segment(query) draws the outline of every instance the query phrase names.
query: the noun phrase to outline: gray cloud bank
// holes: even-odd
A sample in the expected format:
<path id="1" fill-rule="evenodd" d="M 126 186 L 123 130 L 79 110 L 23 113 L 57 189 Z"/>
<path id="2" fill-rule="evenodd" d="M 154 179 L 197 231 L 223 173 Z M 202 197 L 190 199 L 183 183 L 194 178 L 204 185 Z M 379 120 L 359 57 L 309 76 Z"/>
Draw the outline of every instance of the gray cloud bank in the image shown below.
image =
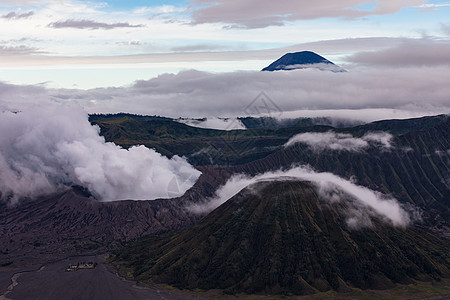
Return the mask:
<path id="1" fill-rule="evenodd" d="M 254 177 L 250 177 L 240 174 L 234 176 L 228 180 L 226 184 L 219 188 L 216 192 L 216 196 L 210 199 L 206 204 L 194 205 L 187 208 L 198 213 L 211 211 L 219 206 L 235 195 L 244 188 L 259 181 L 282 180 L 288 178 L 295 178 L 299 180 L 311 181 L 317 186 L 319 195 L 326 200 L 332 202 L 338 202 L 346 200 L 350 196 L 357 200 L 356 204 L 346 212 L 347 216 L 347 225 L 352 228 L 357 228 L 363 226 L 373 226 L 370 220 L 373 215 L 395 226 L 407 226 L 412 222 L 412 218 L 408 212 L 393 198 L 367 188 L 362 186 L 357 185 L 348 180 L 342 178 L 331 173 L 318 173 L 308 167 L 301 166 L 292 168 L 288 170 L 265 173 Z"/>
<path id="2" fill-rule="evenodd" d="M 89 112 L 125 112 L 176 117 L 190 117 L 201 118 L 206 116 L 223 117 L 232 117 L 246 115 L 246 111 L 256 111 L 270 113 L 256 97 L 263 91 L 282 112 L 302 110 L 328 110 L 332 115 L 332 110 L 349 110 L 372 109 L 371 118 L 382 119 L 386 110 L 399 110 L 427 114 L 450 113 L 450 85 L 448 85 L 449 68 L 445 66 L 438 67 L 422 67 L 401 69 L 374 70 L 353 69 L 346 73 L 336 73 L 313 70 L 300 70 L 276 72 L 236 72 L 215 74 L 191 70 L 173 74 L 164 74 L 152 79 L 138 81 L 130 87 L 110 88 L 103 88 L 88 90 L 48 90 L 50 97 L 56 101 L 78 103 Z M 281 115 L 276 110 L 276 116 Z"/>
<path id="3" fill-rule="evenodd" d="M 360 138 L 355 138 L 350 134 L 338 133 L 331 131 L 323 133 L 313 133 L 315 132 L 302 133 L 294 136 L 283 146 L 288 147 L 298 143 L 303 143 L 308 145 L 315 151 L 319 152 L 328 149 L 338 151 L 344 151 L 359 152 L 371 146 L 376 146 L 381 147 L 384 149 L 388 149 L 392 147 L 391 141 L 393 137 L 389 134 L 384 132 L 371 132 L 366 134 Z"/>
<path id="4" fill-rule="evenodd" d="M 24 45 L 11 46 L 9 45 L 1 45 L 0 43 L 0 55 L 5 56 L 12 56 L 36 54 L 42 53 L 39 49 L 32 47 L 31 47 Z"/>
<path id="5" fill-rule="evenodd" d="M 407 66 L 411 67 L 418 66 L 434 66 L 450 65 L 450 41 L 437 41 L 425 39 L 418 40 L 406 40 L 394 47 L 382 50 L 374 51 L 368 51 L 360 52 L 349 57 L 348 61 L 355 63 L 374 66 L 390 67 Z"/>
<path id="6" fill-rule="evenodd" d="M 32 109 L 16 112 L 4 111 L 0 113 L 0 199 L 12 204 L 23 198 L 53 193 L 75 183 L 86 187 L 102 200 L 106 201 L 127 199 L 142 200 L 180 196 L 195 183 L 201 173 L 187 163 L 185 159 L 176 156 L 171 159 L 164 157 L 155 151 L 142 146 L 136 146 L 126 150 L 112 143 L 107 143 L 99 134 L 99 128 L 91 125 L 88 121 L 86 113 L 80 107 L 57 105 L 44 105 Z"/>
<path id="7" fill-rule="evenodd" d="M 59 29 L 62 28 L 88 29 L 92 30 L 103 29 L 108 30 L 118 28 L 131 28 L 144 27 L 144 25 L 133 25 L 126 22 L 114 23 L 109 24 L 107 23 L 99 22 L 91 20 L 80 20 L 68 19 L 70 20 L 60 21 L 54 22 L 49 24 L 48 27 Z"/>
<path id="8" fill-rule="evenodd" d="M 236 27 L 251 28 L 259 28 L 274 25 L 281 25 L 286 21 L 291 21 L 331 17 L 356 18 L 371 15 L 376 15 L 391 14 L 399 11 L 405 7 L 420 6 L 428 1 L 423 0 L 412 0 L 408 1 L 398 0 L 382 0 L 372 1 L 375 5 L 371 7 L 364 8 L 363 5 L 367 4 L 367 1 L 355 0 L 343 0 L 339 1 L 329 0 L 314 1 L 298 0 L 277 1 L 265 0 L 248 0 L 244 1 L 238 0 L 195 0 L 193 4 L 202 7 L 194 11 L 193 16 L 195 23 L 220 23 L 231 24 Z"/>
<path id="9" fill-rule="evenodd" d="M 35 14 L 34 11 L 29 11 L 25 13 L 10 12 L 6 14 L 1 16 L 1 18 L 11 20 L 25 19 L 30 17 L 34 15 Z"/>

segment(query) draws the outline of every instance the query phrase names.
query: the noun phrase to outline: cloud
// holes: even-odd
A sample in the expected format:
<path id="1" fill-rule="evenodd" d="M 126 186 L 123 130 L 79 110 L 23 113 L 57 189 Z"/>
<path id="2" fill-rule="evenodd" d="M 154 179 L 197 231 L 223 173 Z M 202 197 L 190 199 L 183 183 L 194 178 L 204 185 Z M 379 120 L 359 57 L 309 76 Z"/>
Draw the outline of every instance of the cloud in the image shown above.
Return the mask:
<path id="1" fill-rule="evenodd" d="M 333 17 L 344 18 L 357 18 L 372 15 L 380 15 L 396 13 L 405 7 L 409 7 L 418 6 L 426 3 L 426 0 L 412 0 L 408 1 L 400 0 L 380 0 L 374 1 L 374 6 L 370 8 L 364 9 L 363 5 L 368 3 L 366 1 L 356 0 L 345 0 L 341 1 L 325 0 L 317 1 L 313 2 L 304 0 L 289 0 L 280 2 L 276 2 L 269 0 L 250 0 L 246 1 L 234 0 L 194 0 L 194 7 L 198 7 L 193 13 L 194 24 L 209 23 L 219 23 L 232 24 L 232 27 L 253 28 L 259 28 L 276 25 L 281 25 L 287 21 L 292 21 Z"/>
<path id="2" fill-rule="evenodd" d="M 392 48 L 375 51 L 371 51 L 359 52 L 347 58 L 349 62 L 372 66 L 393 67 L 433 66 L 450 65 L 450 41 L 438 41 L 426 39 L 419 40 L 406 40 L 402 43 Z"/>
<path id="3" fill-rule="evenodd" d="M 374 144 L 378 146 L 380 146 L 386 149 L 392 148 L 392 141 L 393 137 L 391 134 L 384 132 L 369 132 L 364 135 L 361 139 L 365 140 L 373 145 Z"/>
<path id="4" fill-rule="evenodd" d="M 301 69 L 314 68 L 322 71 L 341 72 L 346 72 L 346 70 L 338 66 L 338 65 L 326 63 L 315 63 L 313 64 L 303 64 L 283 65 L 277 66 L 276 70 L 274 71 L 285 70 L 290 70 Z"/>
<path id="5" fill-rule="evenodd" d="M 214 50 L 221 49 L 222 47 L 218 45 L 210 44 L 194 44 L 196 45 L 191 45 L 175 47 L 171 49 L 172 51 L 179 52 L 184 52 L 201 51 Z"/>
<path id="6" fill-rule="evenodd" d="M 109 24 L 107 23 L 99 22 L 91 20 L 79 20 L 69 19 L 69 20 L 54 22 L 49 24 L 48 27 L 60 29 L 61 28 L 66 28 L 87 29 L 94 30 L 99 29 L 103 29 L 108 30 L 118 28 L 133 28 L 144 27 L 145 25 L 140 24 L 136 25 L 132 25 L 126 22 L 114 23 Z"/>
<path id="7" fill-rule="evenodd" d="M 54 3 L 63 2 L 63 0 L 0 0 L 0 3 L 3 3 L 13 5 L 33 5 L 37 4 Z"/>
<path id="8" fill-rule="evenodd" d="M 38 49 L 38 48 L 21 45 L 14 46 L 6 45 L 1 45 L 0 43 L 0 55 L 5 56 L 15 56 L 20 55 L 22 56 L 32 54 L 39 54 L 43 52 Z"/>
<path id="9" fill-rule="evenodd" d="M 329 132 L 321 133 L 312 132 L 302 133 L 294 136 L 283 146 L 288 147 L 298 143 L 306 144 L 315 151 L 319 152 L 328 149 L 338 151 L 342 151 L 359 152 L 371 146 L 380 146 L 385 149 L 388 149 L 392 147 L 391 143 L 393 136 L 384 132 L 371 132 L 366 134 L 360 138 L 355 138 L 350 134 L 338 133 L 331 131 L 327 131 Z"/>
<path id="10" fill-rule="evenodd" d="M 352 197 L 358 202 L 346 211 L 347 217 L 347 224 L 353 228 L 361 226 L 370 226 L 371 222 L 367 222 L 371 217 L 375 216 L 396 226 L 407 226 L 412 222 L 411 217 L 405 209 L 393 198 L 367 188 L 362 186 L 357 185 L 348 180 L 342 178 L 331 173 L 319 173 L 314 171 L 308 167 L 295 167 L 285 171 L 268 172 L 254 177 L 249 177 L 241 174 L 235 175 L 216 191 L 216 195 L 205 204 L 199 204 L 188 207 L 189 210 L 199 213 L 209 212 L 222 204 L 235 195 L 244 188 L 259 181 L 288 180 L 293 179 L 312 182 L 317 186 L 319 195 L 326 200 L 332 202 L 339 202 L 348 200 L 348 196 Z"/>
<path id="11" fill-rule="evenodd" d="M 209 117 L 202 119 L 178 119 L 177 121 L 194 127 L 211 129 L 226 130 L 233 130 L 246 129 L 245 125 L 237 118 L 223 118 Z"/>
<path id="12" fill-rule="evenodd" d="M 427 4 L 423 4 L 415 7 L 427 9 L 435 9 L 443 7 L 447 7 L 450 6 L 450 3 L 425 3 Z"/>
<path id="13" fill-rule="evenodd" d="M 257 60 L 261 60 L 265 64 L 278 58 L 288 52 L 295 52 L 305 50 L 311 50 L 323 55 L 334 55 L 338 54 L 380 50 L 393 47 L 409 40 L 405 38 L 360 38 L 329 40 L 291 45 L 291 46 L 259 50 L 248 50 L 216 51 L 196 49 L 194 44 L 192 49 L 181 52 L 161 53 L 130 55 L 86 56 L 69 56 L 43 55 L 30 57 L 26 60 L 10 60 L 0 61 L 0 67 L 64 65 L 70 65 L 79 68 L 81 64 L 87 68 L 96 67 L 107 64 L 119 67 L 124 64 L 165 63 L 188 62 L 198 64 L 198 62 L 217 62 L 230 61 L 237 62 Z M 259 69 L 265 66 L 260 65 Z M 203 45 L 199 43 L 199 48 Z M 202 46 L 208 46 L 207 43 Z M 209 45 L 213 47 L 216 45 Z"/>
<path id="14" fill-rule="evenodd" d="M 18 112 L 4 111 L 0 113 L 0 197 L 12 204 L 24 198 L 50 194 L 75 184 L 87 187 L 94 195 L 105 201 L 128 199 L 147 200 L 180 196 L 195 183 L 201 173 L 187 163 L 185 159 L 177 156 L 168 159 L 155 151 L 142 146 L 136 146 L 126 150 L 112 143 L 107 143 L 99 134 L 99 128 L 90 124 L 86 114 L 80 107 L 47 104 L 33 109 L 23 110 Z"/>
<path id="15" fill-rule="evenodd" d="M 122 42 L 124 41 L 120 42 L 116 42 L 117 45 L 134 46 L 140 46 L 142 45 L 141 41 L 137 40 L 130 40 L 132 41 Z"/>
<path id="16" fill-rule="evenodd" d="M 445 34 L 450 37 L 450 24 L 441 24 L 441 31 Z"/>
<path id="17" fill-rule="evenodd" d="M 332 123 L 328 125 L 335 127 L 342 127 L 342 123 L 347 124 L 344 127 L 348 127 L 355 126 L 384 119 L 401 119 L 416 118 L 428 115 L 435 115 L 443 113 L 449 113 L 450 111 L 448 108 L 441 111 L 432 109 L 430 110 L 422 109 L 424 110 L 415 110 L 386 108 L 371 108 L 367 109 L 361 108 L 363 109 L 328 109 L 306 110 L 300 110 L 285 112 L 278 118 L 281 122 L 286 119 L 305 118 L 317 118 L 326 117 L 331 118 Z"/>
<path id="18" fill-rule="evenodd" d="M 42 105 L 49 105 L 51 102 L 48 96 L 47 90 L 43 87 L 31 85 L 27 85 L 19 86 L 0 82 L 0 111 L 4 111 L 7 110 L 15 112 L 25 109 L 33 109 L 38 107 Z"/>
<path id="19" fill-rule="evenodd" d="M 185 11 L 186 7 L 178 7 L 171 5 L 162 5 L 160 6 L 142 7 L 136 8 L 133 12 L 133 13 L 138 14 L 165 14 L 170 13 L 181 12 Z"/>
<path id="20" fill-rule="evenodd" d="M 34 11 L 28 11 L 30 12 L 22 13 L 10 12 L 2 16 L 1 17 L 1 18 L 10 20 L 25 19 L 30 17 L 34 15 L 35 14 Z"/>
<path id="21" fill-rule="evenodd" d="M 49 90 L 50 96 L 56 100 L 76 103 L 82 106 L 89 112 L 124 112 L 175 117 L 187 117 L 202 118 L 206 116 L 229 117 L 248 115 L 247 111 L 256 111 L 269 113 L 261 99 L 255 99 L 263 90 L 275 105 L 281 110 L 281 118 L 285 112 L 303 110 L 325 110 L 332 115 L 332 110 L 342 110 L 377 109 L 378 117 L 382 119 L 385 112 L 392 117 L 392 109 L 419 114 L 430 114 L 450 113 L 449 99 L 450 95 L 450 87 L 448 81 L 449 68 L 444 66 L 430 68 L 394 69 L 388 71 L 380 70 L 350 69 L 347 73 L 324 72 L 312 69 L 276 72 L 236 72 L 215 74 L 191 70 L 179 72 L 178 74 L 164 74 L 149 80 L 142 80 L 129 87 L 96 89 L 90 90 Z M 250 105 L 253 109 L 246 109 Z M 278 117 L 280 111 L 276 111 Z"/>

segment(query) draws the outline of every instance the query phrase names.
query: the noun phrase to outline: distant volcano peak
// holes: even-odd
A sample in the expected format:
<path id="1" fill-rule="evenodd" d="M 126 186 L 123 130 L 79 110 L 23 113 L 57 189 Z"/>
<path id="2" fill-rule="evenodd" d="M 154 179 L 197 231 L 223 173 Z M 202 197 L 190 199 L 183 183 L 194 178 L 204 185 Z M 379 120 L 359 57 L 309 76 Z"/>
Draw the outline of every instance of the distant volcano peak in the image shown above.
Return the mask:
<path id="1" fill-rule="evenodd" d="M 332 62 L 321 56 L 311 51 L 300 51 L 302 52 L 287 53 L 264 69 L 261 71 L 270 71 L 291 70 L 302 69 L 315 68 L 320 70 L 324 70 L 336 72 L 345 72 L 345 70 Z"/>

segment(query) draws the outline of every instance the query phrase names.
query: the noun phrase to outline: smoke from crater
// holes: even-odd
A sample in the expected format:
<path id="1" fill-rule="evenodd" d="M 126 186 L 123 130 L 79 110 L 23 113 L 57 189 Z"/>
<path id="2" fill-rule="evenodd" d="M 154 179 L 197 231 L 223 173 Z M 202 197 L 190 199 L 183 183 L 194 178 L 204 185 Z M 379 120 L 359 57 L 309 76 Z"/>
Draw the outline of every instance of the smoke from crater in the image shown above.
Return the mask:
<path id="1" fill-rule="evenodd" d="M 55 192 L 75 184 L 85 186 L 98 198 L 104 201 L 127 199 L 140 200 L 149 200 L 181 195 L 196 182 L 200 173 L 183 158 L 176 156 L 170 159 L 145 146 L 134 146 L 127 150 L 106 141 L 99 134 L 99 128 L 90 124 L 86 113 L 80 107 L 57 105 L 46 105 L 18 112 L 4 111 L 0 113 L 0 197 L 12 204 L 23 198 L 30 198 Z M 179 182 L 184 183 L 176 189 L 168 187 L 171 182 Z"/>

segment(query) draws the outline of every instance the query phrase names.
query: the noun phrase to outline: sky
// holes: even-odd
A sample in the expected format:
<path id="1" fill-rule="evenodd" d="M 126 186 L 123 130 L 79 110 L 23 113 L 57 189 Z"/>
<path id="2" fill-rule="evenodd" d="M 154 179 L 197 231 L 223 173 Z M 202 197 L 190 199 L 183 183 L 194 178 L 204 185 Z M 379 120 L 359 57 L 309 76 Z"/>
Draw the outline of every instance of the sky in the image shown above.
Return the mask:
<path id="1" fill-rule="evenodd" d="M 364 109 L 389 109 L 389 116 L 412 116 L 449 111 L 450 93 L 444 79 L 450 77 L 450 0 L 341 0 L 318 0 L 313 2 L 304 0 L 246 0 L 126 1 L 0 0 L 0 95 L 9 95 L 0 104 L 22 101 L 25 95 L 41 96 L 50 101 L 64 101 L 78 103 L 89 112 L 126 112 L 184 117 L 219 116 L 239 116 L 247 104 L 264 91 L 285 111 Z M 294 72 L 286 80 L 285 75 L 260 75 L 260 70 L 284 54 L 305 50 L 313 51 L 340 65 L 352 73 L 338 75 Z M 212 104 L 213 97 L 236 100 L 219 105 Z M 306 81 L 305 86 L 294 85 L 300 81 Z M 219 89 L 210 90 L 207 84 Z M 170 105 L 160 100 L 171 100 Z M 188 84 L 196 85 L 186 90 Z M 323 83 L 319 85 L 310 78 Z M 282 95 L 289 88 L 287 96 Z"/>

